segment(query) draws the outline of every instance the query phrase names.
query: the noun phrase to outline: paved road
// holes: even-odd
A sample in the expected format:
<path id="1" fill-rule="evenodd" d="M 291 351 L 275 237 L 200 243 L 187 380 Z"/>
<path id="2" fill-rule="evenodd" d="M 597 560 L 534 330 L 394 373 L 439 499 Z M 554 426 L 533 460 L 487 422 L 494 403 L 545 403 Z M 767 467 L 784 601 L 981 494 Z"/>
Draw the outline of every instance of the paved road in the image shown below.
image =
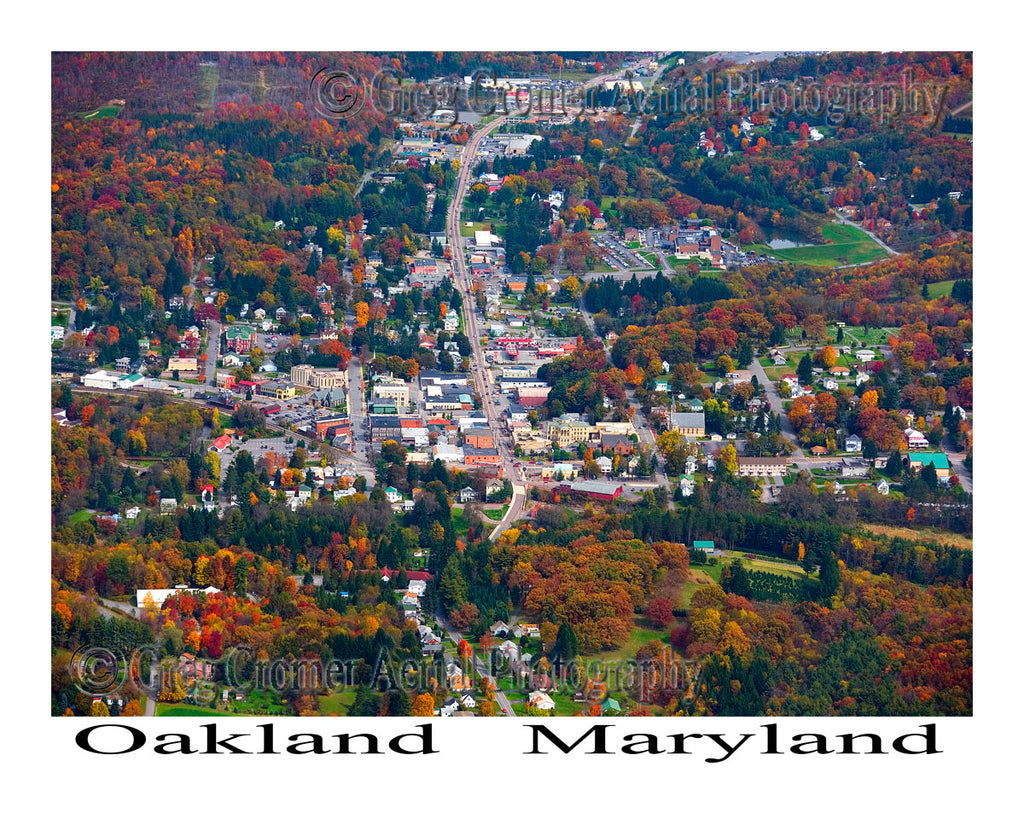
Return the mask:
<path id="1" fill-rule="evenodd" d="M 513 497 L 506 514 L 489 535 L 494 542 L 501 533 L 523 513 L 527 491 L 508 443 L 499 435 L 500 423 L 494 397 L 496 391 L 483 353 L 477 321 L 477 307 L 470 291 L 471 278 L 466 266 L 461 229 L 461 214 L 464 197 L 471 183 L 476 154 L 484 137 L 503 123 L 506 117 L 499 117 L 476 131 L 464 147 L 460 159 L 460 168 L 454 195 L 449 206 L 447 229 L 452 255 L 454 282 L 463 299 L 463 319 L 472 350 L 471 374 L 476 392 L 481 398 L 484 412 L 494 436 L 504 474 L 511 479 L 513 486 Z"/>
<path id="2" fill-rule="evenodd" d="M 362 366 L 358 357 L 353 357 L 350 361 L 348 370 L 349 390 L 348 406 L 352 430 L 353 455 L 357 455 L 361 452 L 365 453 L 368 446 L 364 404 L 364 387 L 362 375 Z M 367 462 L 372 461 L 368 457 Z"/>
<path id="3" fill-rule="evenodd" d="M 215 320 L 211 319 L 207 321 L 207 330 L 208 336 L 206 353 L 207 357 L 205 372 L 205 379 L 204 386 L 208 388 L 214 388 L 216 385 L 216 363 L 219 357 L 220 341 L 220 323 Z"/>
<path id="4" fill-rule="evenodd" d="M 498 686 L 495 680 L 495 701 L 501 710 L 501 714 L 505 716 L 514 716 L 514 711 L 511 704 L 506 695 Z M 444 628 L 452 642 L 457 646 L 464 636 L 451 626 L 440 611 L 435 614 L 439 624 Z M 490 677 L 486 662 L 474 653 L 473 658 L 473 668 L 479 676 L 485 679 Z M 446 657 L 446 662 L 450 658 Z"/>
<path id="5" fill-rule="evenodd" d="M 794 454 L 798 457 L 803 457 L 803 452 L 797 441 L 795 431 L 783 409 L 782 399 L 778 392 L 776 384 L 769 379 L 759 359 L 755 356 L 749 368 L 757 377 L 760 384 L 764 389 L 766 397 L 773 412 L 777 414 L 779 418 L 782 435 L 796 447 Z"/>
<path id="6" fill-rule="evenodd" d="M 840 223 L 853 226 L 864 232 L 870 237 L 890 255 L 898 255 L 898 252 L 882 241 L 875 233 L 864 228 L 860 223 L 854 222 L 837 212 L 832 211 Z"/>
<path id="7" fill-rule="evenodd" d="M 969 493 L 973 493 L 973 481 L 972 476 L 963 463 L 966 453 L 960 452 L 952 452 L 946 451 L 947 456 L 953 471 L 957 476 L 963 489 Z"/>

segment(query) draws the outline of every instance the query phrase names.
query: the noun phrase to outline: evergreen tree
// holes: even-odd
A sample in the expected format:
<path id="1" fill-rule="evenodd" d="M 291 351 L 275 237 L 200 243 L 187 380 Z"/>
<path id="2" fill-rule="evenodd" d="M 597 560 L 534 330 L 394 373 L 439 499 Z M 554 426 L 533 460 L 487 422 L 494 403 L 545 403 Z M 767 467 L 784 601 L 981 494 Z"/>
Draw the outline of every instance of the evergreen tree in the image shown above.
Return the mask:
<path id="1" fill-rule="evenodd" d="M 820 574 L 820 593 L 822 601 L 827 601 L 833 597 L 839 589 L 840 579 L 838 563 L 835 553 L 830 550 L 821 567 Z"/>
<path id="2" fill-rule="evenodd" d="M 564 661 L 569 661 L 576 657 L 578 653 L 578 639 L 573 629 L 567 622 L 563 622 L 559 627 L 552 652 L 554 656 Z"/>
<path id="3" fill-rule="evenodd" d="M 137 488 L 134 472 L 130 467 L 126 467 L 121 483 L 120 491 L 121 497 L 127 500 L 132 498 L 136 494 Z"/>
<path id="4" fill-rule="evenodd" d="M 797 371 L 798 380 L 801 385 L 809 385 L 813 379 L 813 365 L 811 357 L 809 353 L 805 353 L 798 364 Z"/>
<path id="5" fill-rule="evenodd" d="M 736 350 L 738 368 L 746 368 L 752 363 L 753 357 L 753 346 L 749 337 L 744 334 L 740 338 Z"/>

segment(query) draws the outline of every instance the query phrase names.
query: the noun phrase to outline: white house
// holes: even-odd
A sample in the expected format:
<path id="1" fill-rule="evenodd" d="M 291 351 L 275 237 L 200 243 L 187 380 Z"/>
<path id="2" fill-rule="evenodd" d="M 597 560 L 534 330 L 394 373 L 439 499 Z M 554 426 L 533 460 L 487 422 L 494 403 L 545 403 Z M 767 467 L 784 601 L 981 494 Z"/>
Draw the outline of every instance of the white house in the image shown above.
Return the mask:
<path id="1" fill-rule="evenodd" d="M 845 452 L 860 452 L 862 449 L 862 439 L 855 434 L 848 436 L 845 440 Z"/>
<path id="2" fill-rule="evenodd" d="M 917 449 L 926 448 L 928 445 L 928 441 L 925 435 L 916 429 L 911 428 L 907 428 L 904 433 L 907 440 L 908 449 Z"/>
<path id="3" fill-rule="evenodd" d="M 136 520 L 141 510 L 139 506 L 134 506 L 126 509 L 125 514 L 126 519 L 131 520 Z"/>
<path id="4" fill-rule="evenodd" d="M 534 691 L 529 694 L 528 700 L 529 706 L 546 711 L 554 710 L 556 706 L 552 698 L 546 692 Z"/>
<path id="5" fill-rule="evenodd" d="M 384 491 L 386 497 L 390 504 L 395 504 L 400 503 L 403 499 L 402 494 L 395 487 L 388 486 Z"/>
<path id="6" fill-rule="evenodd" d="M 873 350 L 867 349 L 860 349 L 855 353 L 855 357 L 860 361 L 866 363 L 874 360 L 875 354 Z"/>
<path id="7" fill-rule="evenodd" d="M 613 462 L 606 456 L 602 456 L 596 460 L 596 462 L 600 468 L 602 475 L 607 475 L 611 473 L 613 466 Z"/>
<path id="8" fill-rule="evenodd" d="M 884 479 L 880 479 L 876 487 L 878 494 L 885 495 L 889 495 L 889 485 Z"/>
<path id="9" fill-rule="evenodd" d="M 683 497 L 689 497 L 693 495 L 695 486 L 695 482 L 687 478 L 682 478 L 680 481 L 680 489 Z"/>

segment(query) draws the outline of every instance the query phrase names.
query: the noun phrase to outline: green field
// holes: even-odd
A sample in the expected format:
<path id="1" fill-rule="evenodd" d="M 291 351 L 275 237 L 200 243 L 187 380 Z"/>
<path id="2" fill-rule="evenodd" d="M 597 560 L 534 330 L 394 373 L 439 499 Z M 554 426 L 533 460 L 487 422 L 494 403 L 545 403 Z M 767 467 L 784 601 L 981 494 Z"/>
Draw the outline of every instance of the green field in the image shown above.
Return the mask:
<path id="1" fill-rule="evenodd" d="M 639 254 L 649 265 L 650 267 L 655 268 L 658 266 L 658 259 L 655 253 L 651 251 L 641 250 Z"/>
<path id="2" fill-rule="evenodd" d="M 215 717 L 237 716 L 229 711 L 222 711 L 200 706 L 183 703 L 170 704 L 166 703 L 156 703 L 155 714 L 158 717 Z"/>
<path id="3" fill-rule="evenodd" d="M 499 509 L 490 509 L 484 510 L 484 515 L 495 521 L 499 521 L 504 517 L 509 507 L 507 503 Z"/>
<path id="4" fill-rule="evenodd" d="M 340 692 L 325 696 L 319 696 L 319 710 L 322 715 L 337 715 L 342 716 L 347 715 L 350 708 L 355 701 L 356 691 L 354 687 L 348 687 Z"/>
<path id="5" fill-rule="evenodd" d="M 599 208 L 603 212 L 610 209 L 615 211 L 614 206 L 617 201 L 624 204 L 628 202 L 635 202 L 639 201 L 636 197 L 630 196 L 623 196 L 619 197 L 607 195 L 601 197 L 599 204 Z"/>
<path id="6" fill-rule="evenodd" d="M 775 250 L 764 244 L 758 244 L 745 247 L 744 250 L 751 251 L 775 257 L 783 261 L 814 266 L 833 266 L 865 263 L 876 260 L 888 254 L 869 236 L 857 227 L 850 225 L 833 223 L 825 225 L 821 228 L 825 244 Z"/>
<path id="7" fill-rule="evenodd" d="M 490 223 L 484 222 L 473 222 L 471 226 L 467 226 L 467 224 L 464 220 L 461 224 L 460 232 L 462 237 L 469 238 L 474 237 L 476 231 L 481 230 L 490 230 L 491 226 Z"/>
<path id="8" fill-rule="evenodd" d="M 81 522 L 90 520 L 93 515 L 92 511 L 86 509 L 76 510 L 69 518 L 69 521 L 72 525 Z"/>
<path id="9" fill-rule="evenodd" d="M 721 570 L 727 563 L 731 563 L 735 559 L 739 559 L 744 567 L 749 570 L 757 570 L 785 576 L 790 576 L 801 580 L 805 575 L 804 570 L 798 563 L 771 559 L 754 555 L 753 559 L 746 558 L 744 552 L 724 550 L 724 557 L 719 559 L 718 565 L 708 569 L 717 569 L 718 578 L 720 579 Z"/>
<path id="10" fill-rule="evenodd" d="M 942 296 L 946 296 L 950 295 L 953 286 L 956 280 L 941 281 L 943 282 L 928 283 L 927 288 L 928 286 L 929 299 L 937 298 Z"/>
<path id="11" fill-rule="evenodd" d="M 634 659 L 639 648 L 655 639 L 667 643 L 668 635 L 671 627 L 665 631 L 651 629 L 642 615 L 634 615 L 634 626 L 627 641 L 619 648 L 586 656 L 587 660 L 595 659 L 604 662 Z"/>
<path id="12" fill-rule="evenodd" d="M 120 106 L 110 105 L 105 105 L 91 111 L 81 113 L 80 116 L 84 119 L 100 119 L 108 117 L 117 117 L 122 110 Z"/>

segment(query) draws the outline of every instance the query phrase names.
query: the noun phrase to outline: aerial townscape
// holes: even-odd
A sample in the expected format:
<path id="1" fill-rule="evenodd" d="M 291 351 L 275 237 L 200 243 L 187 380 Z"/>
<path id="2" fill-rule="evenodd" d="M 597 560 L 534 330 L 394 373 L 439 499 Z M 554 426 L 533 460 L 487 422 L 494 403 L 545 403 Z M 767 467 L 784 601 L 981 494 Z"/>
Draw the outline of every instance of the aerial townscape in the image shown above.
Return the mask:
<path id="1" fill-rule="evenodd" d="M 51 704 L 53 716 L 832 716 L 959 716 L 973 713 L 972 62 L 971 53 L 723 52 L 408 52 L 384 53 L 54 53 L 52 57 L 51 358 Z M 386 67 L 410 88 L 445 88 L 444 106 L 385 106 L 361 90 L 358 111 L 323 110 L 309 90 L 324 65 L 369 82 Z M 906 87 L 914 79 L 899 111 L 839 102 L 815 113 L 792 103 L 800 88 Z M 100 649 L 115 659 L 99 676 L 85 656 Z"/>

